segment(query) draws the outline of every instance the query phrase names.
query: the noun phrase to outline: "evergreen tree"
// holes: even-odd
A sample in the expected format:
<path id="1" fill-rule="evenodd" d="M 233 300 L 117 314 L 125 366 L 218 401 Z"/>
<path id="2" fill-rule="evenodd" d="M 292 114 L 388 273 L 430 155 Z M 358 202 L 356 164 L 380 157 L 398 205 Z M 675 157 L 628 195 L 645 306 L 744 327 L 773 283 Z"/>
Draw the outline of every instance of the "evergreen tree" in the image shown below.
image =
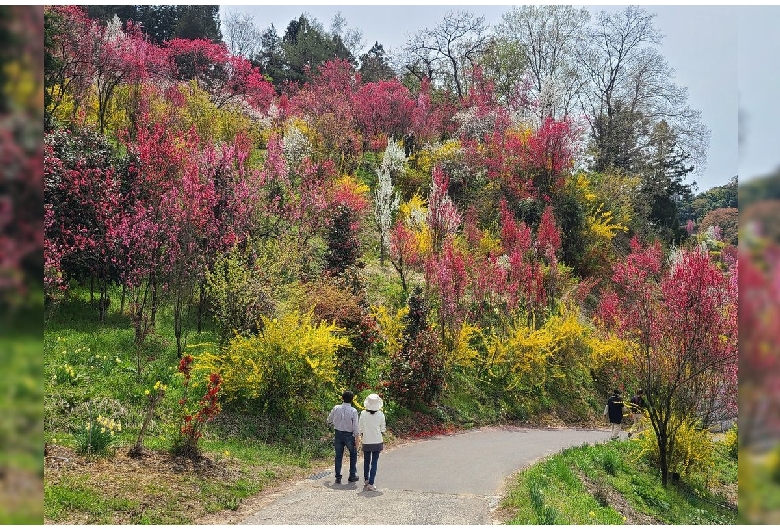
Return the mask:
<path id="1" fill-rule="evenodd" d="M 264 75 L 271 78 L 271 80 L 277 90 L 281 89 L 283 82 L 286 78 L 285 70 L 286 68 L 284 51 L 282 47 L 282 41 L 278 36 L 275 27 L 272 25 L 261 34 L 261 49 L 255 60 Z"/>
<path id="2" fill-rule="evenodd" d="M 385 53 L 384 47 L 376 41 L 369 51 L 360 56 L 360 65 L 359 72 L 364 83 L 373 82 L 395 78 L 395 73 L 389 63 Z"/>
<path id="3" fill-rule="evenodd" d="M 220 29 L 219 9 L 219 5 L 179 5 L 177 8 L 177 20 L 175 28 L 175 36 L 186 39 L 206 39 L 215 42 L 222 42 L 222 37 Z"/>

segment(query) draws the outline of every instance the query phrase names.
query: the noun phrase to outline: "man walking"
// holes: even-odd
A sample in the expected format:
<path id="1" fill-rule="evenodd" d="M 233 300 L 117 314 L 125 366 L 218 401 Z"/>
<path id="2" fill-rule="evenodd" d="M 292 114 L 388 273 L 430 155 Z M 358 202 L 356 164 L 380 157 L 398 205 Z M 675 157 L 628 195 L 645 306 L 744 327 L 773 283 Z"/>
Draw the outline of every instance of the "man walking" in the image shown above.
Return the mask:
<path id="1" fill-rule="evenodd" d="M 335 429 L 334 443 L 335 453 L 335 484 L 341 484 L 342 474 L 341 475 L 343 455 L 345 447 L 349 450 L 350 458 L 350 465 L 348 482 L 355 482 L 359 480 L 357 473 L 357 445 L 359 440 L 358 417 L 357 411 L 351 405 L 354 396 L 352 392 L 348 390 L 342 394 L 342 403 L 333 407 L 327 418 L 327 423 Z"/>
<path id="2" fill-rule="evenodd" d="M 604 410 L 604 415 L 608 417 L 612 428 L 611 439 L 615 440 L 619 439 L 621 430 L 621 425 L 623 417 L 623 409 L 624 405 L 620 393 L 619 389 L 614 389 L 613 394 L 609 397 Z"/>

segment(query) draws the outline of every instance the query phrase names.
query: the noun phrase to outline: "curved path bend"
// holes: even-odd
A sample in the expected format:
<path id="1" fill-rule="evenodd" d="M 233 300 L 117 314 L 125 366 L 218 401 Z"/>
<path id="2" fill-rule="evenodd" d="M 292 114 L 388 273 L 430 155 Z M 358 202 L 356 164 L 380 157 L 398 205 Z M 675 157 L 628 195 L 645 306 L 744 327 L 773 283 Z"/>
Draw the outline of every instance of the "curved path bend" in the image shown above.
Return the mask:
<path id="1" fill-rule="evenodd" d="M 362 486 L 362 454 L 359 454 L 358 469 L 361 480 L 357 483 L 334 484 L 333 468 L 320 471 L 284 490 L 268 496 L 259 510 L 243 520 L 242 524 L 312 525 L 331 524 L 491 524 L 495 522 L 490 514 L 498 507 L 508 477 L 538 460 L 568 447 L 609 440 L 608 431 L 567 428 L 557 429 L 541 429 L 510 427 L 489 427 L 400 445 L 383 451 L 379 459 L 375 492 L 364 492 Z M 344 481 L 348 471 L 348 458 L 344 458 Z"/>

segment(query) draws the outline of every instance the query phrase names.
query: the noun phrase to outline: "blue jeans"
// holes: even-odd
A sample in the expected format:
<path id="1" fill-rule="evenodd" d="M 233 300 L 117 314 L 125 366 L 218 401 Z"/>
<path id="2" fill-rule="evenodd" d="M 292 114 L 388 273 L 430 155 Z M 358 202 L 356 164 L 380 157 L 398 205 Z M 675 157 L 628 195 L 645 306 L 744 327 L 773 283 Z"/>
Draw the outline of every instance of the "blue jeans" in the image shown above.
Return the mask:
<path id="1" fill-rule="evenodd" d="M 336 479 L 342 479 L 341 473 L 343 456 L 345 447 L 348 449 L 350 456 L 350 477 L 357 477 L 357 449 L 353 433 L 336 430 L 334 439 L 335 455 L 335 475 Z"/>
<path id="2" fill-rule="evenodd" d="M 381 451 L 364 451 L 364 480 L 367 480 L 369 484 L 373 485 L 375 478 L 377 470 L 377 462 Z"/>

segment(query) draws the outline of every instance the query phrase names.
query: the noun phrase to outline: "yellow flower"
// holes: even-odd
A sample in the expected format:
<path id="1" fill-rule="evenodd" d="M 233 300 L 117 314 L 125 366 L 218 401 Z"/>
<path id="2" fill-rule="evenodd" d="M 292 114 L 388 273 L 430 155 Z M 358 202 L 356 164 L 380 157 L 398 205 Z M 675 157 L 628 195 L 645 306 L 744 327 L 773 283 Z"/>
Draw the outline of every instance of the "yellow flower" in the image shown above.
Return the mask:
<path id="1" fill-rule="evenodd" d="M 52 438 L 51 443 L 57 443 L 57 439 L 56 438 Z"/>
<path id="2" fill-rule="evenodd" d="M 150 390 L 146 389 L 145 391 L 145 395 L 149 395 L 150 394 Z"/>
<path id="3" fill-rule="evenodd" d="M 595 513 L 592 509 L 589 513 L 590 518 L 591 517 L 595 517 Z"/>
<path id="4" fill-rule="evenodd" d="M 115 360 L 117 363 L 121 363 L 121 360 L 117 357 L 116 356 Z"/>
<path id="5" fill-rule="evenodd" d="M 224 452 L 224 456 L 227 457 L 230 455 L 229 451 L 225 450 Z"/>
<path id="6" fill-rule="evenodd" d="M 106 431 L 105 427 L 101 427 L 101 428 L 100 432 L 103 433 L 107 432 Z"/>

